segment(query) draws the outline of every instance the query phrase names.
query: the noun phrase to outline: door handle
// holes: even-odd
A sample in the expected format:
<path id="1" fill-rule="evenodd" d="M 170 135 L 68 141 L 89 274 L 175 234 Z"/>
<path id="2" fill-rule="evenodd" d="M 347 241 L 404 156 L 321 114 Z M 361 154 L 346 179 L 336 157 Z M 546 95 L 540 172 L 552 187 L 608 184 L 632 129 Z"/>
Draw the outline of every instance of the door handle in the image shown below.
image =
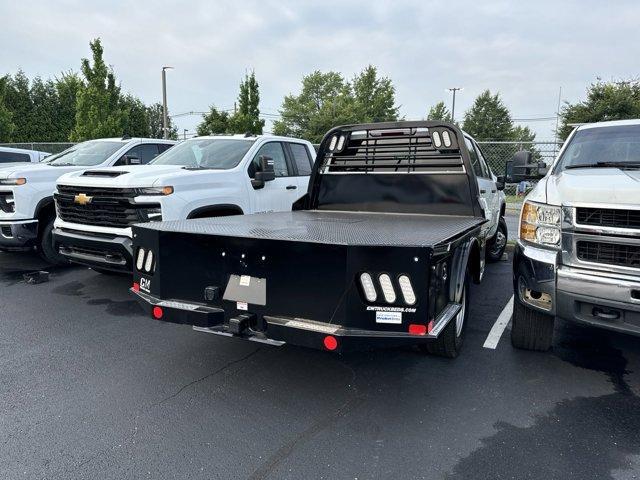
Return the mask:
<path id="1" fill-rule="evenodd" d="M 486 194 L 486 190 L 485 189 L 481 189 L 480 192 L 482 194 Z"/>
<path id="2" fill-rule="evenodd" d="M 295 185 L 289 185 L 285 188 L 288 190 L 292 190 L 297 189 L 297 186 Z"/>
<path id="3" fill-rule="evenodd" d="M 493 190 L 492 188 L 491 193 L 496 193 L 497 191 L 498 190 Z"/>

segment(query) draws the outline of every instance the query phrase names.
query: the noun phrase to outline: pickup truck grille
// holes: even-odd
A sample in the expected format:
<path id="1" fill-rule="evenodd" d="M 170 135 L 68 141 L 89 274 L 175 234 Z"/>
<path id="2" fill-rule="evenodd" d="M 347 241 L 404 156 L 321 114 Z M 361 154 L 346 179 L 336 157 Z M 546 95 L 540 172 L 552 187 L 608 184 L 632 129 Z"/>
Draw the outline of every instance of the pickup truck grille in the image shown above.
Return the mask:
<path id="1" fill-rule="evenodd" d="M 579 260 L 584 261 L 625 267 L 640 268 L 640 246 L 599 242 L 593 241 L 577 241 L 577 256 Z"/>
<path id="2" fill-rule="evenodd" d="M 135 189 L 63 186 L 59 185 L 58 192 L 54 195 L 58 215 L 62 220 L 73 223 L 88 225 L 121 228 L 125 228 L 137 223 L 148 221 L 147 212 L 149 208 L 158 208 L 157 206 L 147 205 L 140 206 L 133 203 L 133 198 L 137 195 Z"/>
<path id="3" fill-rule="evenodd" d="M 576 210 L 576 224 L 583 225 L 619 228 L 640 229 L 640 210 L 617 209 L 589 208 L 579 207 Z"/>

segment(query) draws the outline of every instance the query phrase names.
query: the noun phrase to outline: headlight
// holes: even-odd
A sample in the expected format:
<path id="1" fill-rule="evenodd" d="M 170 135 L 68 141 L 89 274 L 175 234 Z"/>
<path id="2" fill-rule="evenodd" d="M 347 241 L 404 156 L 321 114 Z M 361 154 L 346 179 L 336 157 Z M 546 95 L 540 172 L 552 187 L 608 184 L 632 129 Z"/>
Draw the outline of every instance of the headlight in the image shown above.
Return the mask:
<path id="1" fill-rule="evenodd" d="M 26 182 L 26 178 L 14 178 L 0 179 L 0 185 L 24 185 Z"/>
<path id="2" fill-rule="evenodd" d="M 560 207 L 524 202 L 520 224 L 520 239 L 538 244 L 557 247 L 560 243 L 561 233 L 560 234 L 561 216 L 561 211 Z"/>
<path id="3" fill-rule="evenodd" d="M 164 187 L 158 187 L 138 188 L 136 192 L 140 195 L 168 195 L 173 194 L 174 190 L 172 186 L 166 186 Z"/>

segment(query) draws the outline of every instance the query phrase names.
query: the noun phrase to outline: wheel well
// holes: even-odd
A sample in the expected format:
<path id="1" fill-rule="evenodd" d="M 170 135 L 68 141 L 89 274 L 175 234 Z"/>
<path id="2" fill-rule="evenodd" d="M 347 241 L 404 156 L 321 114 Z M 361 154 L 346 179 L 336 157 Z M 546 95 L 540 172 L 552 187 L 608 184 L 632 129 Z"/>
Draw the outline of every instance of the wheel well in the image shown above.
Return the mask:
<path id="1" fill-rule="evenodd" d="M 35 216 L 38 221 L 39 228 L 38 229 L 38 233 L 42 232 L 44 225 L 49 222 L 50 218 L 55 218 L 56 214 L 54 200 L 51 198 L 42 200 L 38 205 L 36 209 L 36 214 Z"/>
<path id="2" fill-rule="evenodd" d="M 205 218 L 226 216 L 237 215 L 243 215 L 243 210 L 239 206 L 233 205 L 217 205 L 213 206 L 200 207 L 194 210 L 188 215 L 187 219 Z"/>
<path id="3" fill-rule="evenodd" d="M 475 283 L 480 283 L 481 275 L 481 270 L 482 266 L 481 261 L 480 247 L 477 241 L 474 241 L 471 246 L 471 248 L 467 265 L 472 278 Z"/>

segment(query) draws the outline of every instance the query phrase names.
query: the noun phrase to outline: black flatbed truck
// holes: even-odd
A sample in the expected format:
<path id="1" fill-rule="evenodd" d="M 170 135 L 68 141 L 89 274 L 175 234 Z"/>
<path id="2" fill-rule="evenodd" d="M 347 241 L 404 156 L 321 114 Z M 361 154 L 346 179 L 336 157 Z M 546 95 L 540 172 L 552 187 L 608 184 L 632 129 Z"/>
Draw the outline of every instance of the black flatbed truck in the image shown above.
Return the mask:
<path id="1" fill-rule="evenodd" d="M 307 194 L 293 212 L 269 213 L 207 219 L 141 224 L 133 228 L 135 264 L 132 292 L 153 319 L 185 324 L 206 332 L 277 345 L 286 343 L 334 351 L 414 344 L 431 353 L 454 358 L 459 353 L 468 316 L 469 281 L 480 282 L 483 273 L 485 241 L 481 227 L 486 222 L 479 198 L 478 186 L 461 131 L 450 123 L 420 121 L 383 123 L 343 126 L 332 129 L 321 142 Z M 253 188 L 262 188 L 274 176 L 270 159 L 263 157 L 261 175 L 257 175 Z"/>

